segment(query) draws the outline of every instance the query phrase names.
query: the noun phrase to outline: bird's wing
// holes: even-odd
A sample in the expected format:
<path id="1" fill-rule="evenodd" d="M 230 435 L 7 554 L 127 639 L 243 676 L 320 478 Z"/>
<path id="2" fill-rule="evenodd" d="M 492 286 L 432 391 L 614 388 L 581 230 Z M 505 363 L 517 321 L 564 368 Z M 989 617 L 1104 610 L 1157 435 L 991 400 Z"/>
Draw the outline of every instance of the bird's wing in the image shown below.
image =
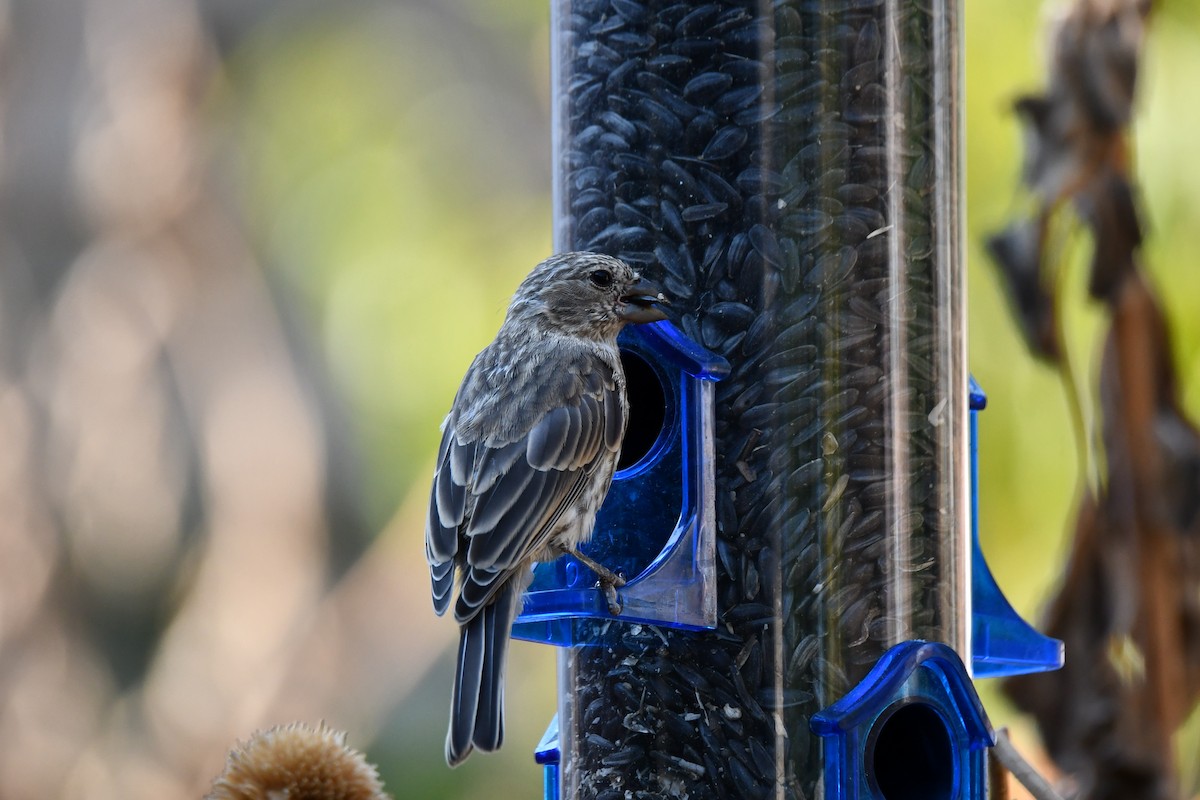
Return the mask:
<path id="1" fill-rule="evenodd" d="M 455 613 L 460 622 L 471 619 L 506 580 L 544 546 L 557 521 L 596 477 L 597 469 L 611 469 L 623 432 L 625 417 L 623 401 L 610 367 L 598 358 L 587 358 L 583 369 L 553 369 L 549 363 L 541 376 L 537 395 L 558 399 L 523 434 L 498 438 L 493 431 L 483 431 L 475 441 L 464 442 L 448 424 L 430 509 L 431 536 L 427 537 L 436 606 L 443 610 L 448 606 L 453 565 L 435 566 L 458 554 L 464 573 Z"/>
<path id="2" fill-rule="evenodd" d="M 431 575 L 432 595 L 436 614 L 441 615 L 447 609 L 454 580 L 455 557 L 458 551 L 458 531 L 466 516 L 468 486 L 475 459 L 476 443 L 466 444 L 457 442 L 452 425 L 447 419 L 440 445 L 426 525 L 426 553 Z"/>

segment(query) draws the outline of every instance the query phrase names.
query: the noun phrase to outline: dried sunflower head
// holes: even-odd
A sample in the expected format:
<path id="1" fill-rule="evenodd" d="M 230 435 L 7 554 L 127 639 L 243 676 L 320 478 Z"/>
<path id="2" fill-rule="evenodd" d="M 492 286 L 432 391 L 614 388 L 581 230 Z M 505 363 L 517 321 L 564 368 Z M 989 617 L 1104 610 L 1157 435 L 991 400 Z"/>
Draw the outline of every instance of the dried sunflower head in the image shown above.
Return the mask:
<path id="1" fill-rule="evenodd" d="M 301 723 L 291 723 L 255 733 L 248 742 L 238 744 L 229 754 L 224 772 L 215 781 L 205 800 L 388 800 L 375 768 L 366 762 L 362 754 L 346 746 L 344 733 L 332 730 L 323 723 L 317 728 Z"/>

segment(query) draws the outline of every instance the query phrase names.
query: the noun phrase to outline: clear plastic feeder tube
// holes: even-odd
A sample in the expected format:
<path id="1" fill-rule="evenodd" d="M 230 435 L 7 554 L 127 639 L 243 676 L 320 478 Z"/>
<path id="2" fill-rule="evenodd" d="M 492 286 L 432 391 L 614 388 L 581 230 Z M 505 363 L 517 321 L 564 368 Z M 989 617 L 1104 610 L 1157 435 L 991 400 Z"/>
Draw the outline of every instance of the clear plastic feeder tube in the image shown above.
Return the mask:
<path id="1" fill-rule="evenodd" d="M 809 730 L 810 716 L 848 692 L 892 645 L 914 638 L 947 642 L 969 663 L 966 375 L 961 251 L 959 10 L 956 0 L 793 0 L 701 3 L 640 0 L 555 0 L 552 13 L 556 247 L 618 254 L 664 285 L 684 333 L 730 361 L 731 375 L 716 386 L 717 630 L 700 633 L 618 622 L 597 623 L 595 646 L 562 650 L 560 717 L 563 797 L 607 799 L 641 791 L 669 797 L 821 797 L 821 743 Z"/>

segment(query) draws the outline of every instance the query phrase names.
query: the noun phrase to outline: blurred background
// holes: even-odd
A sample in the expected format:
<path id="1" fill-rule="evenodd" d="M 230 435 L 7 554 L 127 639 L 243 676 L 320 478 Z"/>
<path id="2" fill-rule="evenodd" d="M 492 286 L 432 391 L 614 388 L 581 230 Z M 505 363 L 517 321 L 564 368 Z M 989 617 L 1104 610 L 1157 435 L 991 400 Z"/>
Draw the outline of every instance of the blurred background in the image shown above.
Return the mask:
<path id="1" fill-rule="evenodd" d="M 471 357 L 492 337 L 518 280 L 550 250 L 549 5 L 543 0 L 343 0 L 0 0 L 0 743 L 0 798 L 196 798 L 205 792 L 235 740 L 277 722 L 324 719 L 370 756 L 396 798 L 539 797 L 541 777 L 531 753 L 554 709 L 554 651 L 518 641 L 509 672 L 507 746 L 451 772 L 441 758 L 456 626 L 432 615 L 421 538 L 438 424 Z M 965 3 L 970 364 L 990 399 L 981 421 L 981 529 L 994 573 L 1018 609 L 1033 619 L 1060 575 L 1077 488 L 1076 447 L 1060 378 L 1027 355 L 980 242 L 1019 209 L 1020 131 L 1008 108 L 1015 95 L 1043 86 L 1045 11 L 1037 0 Z M 1149 232 L 1145 260 L 1168 311 L 1187 414 L 1200 419 L 1200 273 L 1194 258 L 1200 229 L 1200 161 L 1193 150 L 1200 123 L 1200 8 L 1182 0 L 1165 0 L 1152 18 L 1133 137 Z M 1085 270 L 1072 268 L 1066 314 L 1071 355 L 1085 385 L 1093 386 L 1101 315 L 1084 300 Z M 994 721 L 1033 743 L 1027 726 L 986 682 L 982 688 Z"/>

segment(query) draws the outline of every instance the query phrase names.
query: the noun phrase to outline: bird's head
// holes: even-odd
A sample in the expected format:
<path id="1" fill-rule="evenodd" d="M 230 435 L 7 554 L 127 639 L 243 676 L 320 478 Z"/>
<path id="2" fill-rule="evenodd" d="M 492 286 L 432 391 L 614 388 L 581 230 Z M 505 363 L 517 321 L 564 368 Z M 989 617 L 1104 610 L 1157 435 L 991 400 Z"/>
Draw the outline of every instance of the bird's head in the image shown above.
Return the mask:
<path id="1" fill-rule="evenodd" d="M 644 279 L 624 261 L 610 256 L 588 252 L 569 252 L 553 256 L 537 266 L 517 289 L 508 317 L 514 323 L 552 326 L 558 332 L 600 340 L 613 339 L 625 324 L 651 322 L 668 318 L 661 307 L 667 302 L 658 286 Z"/>

